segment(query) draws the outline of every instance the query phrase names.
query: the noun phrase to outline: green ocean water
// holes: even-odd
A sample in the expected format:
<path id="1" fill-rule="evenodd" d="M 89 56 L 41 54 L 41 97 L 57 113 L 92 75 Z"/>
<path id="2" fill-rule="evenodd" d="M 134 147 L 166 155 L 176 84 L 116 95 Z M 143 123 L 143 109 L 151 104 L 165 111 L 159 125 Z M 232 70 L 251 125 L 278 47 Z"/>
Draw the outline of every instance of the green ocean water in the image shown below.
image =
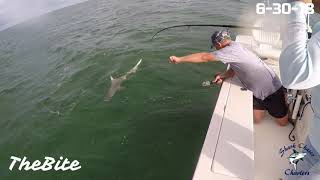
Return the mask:
<path id="1" fill-rule="evenodd" d="M 193 23 L 200 24 L 237 24 L 241 13 L 249 4 L 239 1 L 175 1 L 171 0 L 151 1 L 134 0 L 106 1 L 92 0 L 47 14 L 10 28 L 0 32 L 0 180 L 101 180 L 182 180 L 191 179 L 198 159 L 219 91 L 219 87 L 201 88 L 201 81 L 212 79 L 215 73 L 222 70 L 226 67 L 220 63 L 172 65 L 168 63 L 168 56 L 173 55 L 179 56 L 196 52 L 209 50 L 209 36 L 218 28 L 185 28 L 168 31 L 161 34 L 153 41 L 149 40 L 153 34 L 162 27 L 179 24 Z M 61 156 L 80 161 L 82 167 L 80 171 L 54 172 L 9 171 L 10 156 L 27 157 L 31 161 L 49 156 L 57 158 Z M 109 76 L 118 77 L 128 71 L 141 57 L 143 60 L 139 70 L 123 83 L 124 89 L 116 93 L 110 102 L 104 101 L 110 82 Z"/>

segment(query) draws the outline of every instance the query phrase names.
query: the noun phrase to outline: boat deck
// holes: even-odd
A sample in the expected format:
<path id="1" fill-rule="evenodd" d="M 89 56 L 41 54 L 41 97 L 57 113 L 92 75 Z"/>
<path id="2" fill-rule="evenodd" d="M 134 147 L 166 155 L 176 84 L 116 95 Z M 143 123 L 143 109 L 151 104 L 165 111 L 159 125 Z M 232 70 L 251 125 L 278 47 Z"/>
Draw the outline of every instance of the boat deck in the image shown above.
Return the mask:
<path id="1" fill-rule="evenodd" d="M 257 180 L 278 180 L 283 178 L 285 170 L 291 167 L 287 158 L 288 157 L 281 157 L 279 151 L 285 145 L 287 146 L 293 143 L 289 140 L 288 136 L 292 128 L 291 124 L 284 127 L 277 125 L 273 118 L 268 114 L 263 121 L 259 124 L 254 124 L 254 145 L 255 159 L 254 164 L 255 168 L 254 179 Z"/>
<path id="2" fill-rule="evenodd" d="M 252 111 L 252 92 L 242 90 L 238 80 L 236 78 L 227 81 L 223 84 L 207 134 L 194 176 L 193 180 L 210 180 L 214 179 L 225 180 L 278 180 L 284 177 L 284 171 L 290 167 L 290 165 L 286 157 L 281 157 L 279 151 L 283 146 L 287 146 L 293 143 L 289 140 L 288 135 L 292 129 L 292 125 L 288 125 L 284 127 L 279 126 L 270 115 L 267 114 L 263 121 L 258 124 L 253 124 Z"/>
<path id="3" fill-rule="evenodd" d="M 281 157 L 279 152 L 282 147 L 295 143 L 290 141 L 288 137 L 292 127 L 290 124 L 285 127 L 279 126 L 270 115 L 267 115 L 261 123 L 257 124 L 253 124 L 253 114 L 252 92 L 243 90 L 237 77 L 226 81 L 222 85 L 220 92 L 207 134 L 194 175 L 193 180 L 280 180 L 285 176 L 284 171 L 290 167 L 287 157 Z M 280 53 L 279 49 L 266 49 L 266 52 L 262 49 L 257 48 L 257 45 L 252 36 L 238 36 L 236 41 L 243 43 L 257 53 L 270 56 L 265 62 L 279 75 L 279 67 L 277 59 Z"/>

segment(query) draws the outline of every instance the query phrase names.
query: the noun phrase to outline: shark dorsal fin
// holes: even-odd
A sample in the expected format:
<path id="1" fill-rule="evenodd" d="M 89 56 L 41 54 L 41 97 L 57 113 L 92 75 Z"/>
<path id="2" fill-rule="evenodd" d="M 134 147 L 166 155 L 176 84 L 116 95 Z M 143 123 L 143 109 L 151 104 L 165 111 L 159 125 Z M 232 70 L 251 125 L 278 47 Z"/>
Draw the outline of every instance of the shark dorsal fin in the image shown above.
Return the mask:
<path id="1" fill-rule="evenodd" d="M 298 153 L 294 148 L 293 151 L 294 153 Z"/>
<path id="2" fill-rule="evenodd" d="M 111 81 L 114 80 L 114 79 L 111 75 L 110 77 Z"/>

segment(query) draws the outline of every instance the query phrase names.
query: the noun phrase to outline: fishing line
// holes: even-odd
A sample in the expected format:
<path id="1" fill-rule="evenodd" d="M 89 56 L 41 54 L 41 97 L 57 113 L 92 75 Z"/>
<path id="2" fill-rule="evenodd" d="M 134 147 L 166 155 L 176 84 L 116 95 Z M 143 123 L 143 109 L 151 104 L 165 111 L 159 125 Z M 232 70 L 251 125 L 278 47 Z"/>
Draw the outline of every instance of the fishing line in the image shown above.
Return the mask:
<path id="1" fill-rule="evenodd" d="M 194 27 L 220 27 L 227 28 L 244 29 L 251 29 L 262 30 L 263 27 L 250 26 L 246 26 L 230 25 L 208 24 L 186 24 L 182 25 L 176 25 L 164 28 L 158 31 L 152 36 L 151 40 L 153 40 L 156 36 L 157 35 L 160 33 L 169 29 L 177 28 L 182 27 L 189 27 L 187 28 Z"/>

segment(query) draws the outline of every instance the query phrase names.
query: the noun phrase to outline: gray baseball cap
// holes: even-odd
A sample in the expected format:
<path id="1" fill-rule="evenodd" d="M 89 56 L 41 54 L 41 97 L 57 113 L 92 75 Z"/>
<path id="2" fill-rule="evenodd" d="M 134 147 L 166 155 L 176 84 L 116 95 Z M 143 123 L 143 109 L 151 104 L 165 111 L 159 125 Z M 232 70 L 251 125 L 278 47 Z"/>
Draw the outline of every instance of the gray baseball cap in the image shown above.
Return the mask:
<path id="1" fill-rule="evenodd" d="M 218 43 L 223 42 L 221 41 L 227 38 L 231 39 L 231 38 L 230 34 L 228 30 L 219 30 L 221 31 L 216 31 L 212 34 L 211 38 L 212 46 L 213 46 Z"/>

